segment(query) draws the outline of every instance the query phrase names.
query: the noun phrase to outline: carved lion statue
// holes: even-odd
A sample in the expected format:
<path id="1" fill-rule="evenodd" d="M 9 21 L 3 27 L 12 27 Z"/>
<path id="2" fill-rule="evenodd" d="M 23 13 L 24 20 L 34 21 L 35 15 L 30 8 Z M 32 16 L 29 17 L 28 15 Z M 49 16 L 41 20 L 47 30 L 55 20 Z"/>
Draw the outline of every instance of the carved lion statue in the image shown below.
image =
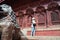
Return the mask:
<path id="1" fill-rule="evenodd" d="M 19 25 L 17 23 L 15 13 L 12 9 L 11 6 L 5 4 L 1 4 L 3 5 L 0 5 L 0 27 L 2 30 L 1 31 L 2 33 L 1 40 L 12 40 L 12 34 L 14 30 L 14 28 L 17 29 L 15 28 L 19 28 Z M 16 32 L 19 33 L 19 32 L 20 31 Z M 16 31 L 17 30 L 15 30 L 15 31 Z"/>

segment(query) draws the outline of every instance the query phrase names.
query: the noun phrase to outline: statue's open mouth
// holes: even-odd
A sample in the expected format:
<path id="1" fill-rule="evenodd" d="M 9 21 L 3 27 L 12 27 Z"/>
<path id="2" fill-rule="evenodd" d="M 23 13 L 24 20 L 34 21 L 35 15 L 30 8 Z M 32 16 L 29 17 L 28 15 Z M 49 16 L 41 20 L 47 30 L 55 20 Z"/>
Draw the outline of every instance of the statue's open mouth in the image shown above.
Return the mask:
<path id="1" fill-rule="evenodd" d="M 1 19 L 7 16 L 8 14 L 6 12 L 0 11 L 0 19 Z"/>

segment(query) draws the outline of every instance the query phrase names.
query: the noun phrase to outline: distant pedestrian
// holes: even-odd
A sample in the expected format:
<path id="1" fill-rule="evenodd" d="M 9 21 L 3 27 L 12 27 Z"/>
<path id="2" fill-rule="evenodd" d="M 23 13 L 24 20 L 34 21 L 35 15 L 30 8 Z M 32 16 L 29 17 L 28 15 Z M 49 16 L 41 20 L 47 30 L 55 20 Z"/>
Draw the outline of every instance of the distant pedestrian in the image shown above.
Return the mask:
<path id="1" fill-rule="evenodd" d="M 31 35 L 34 36 L 35 34 L 35 30 L 36 22 L 34 17 L 32 17 L 32 23 L 31 27 L 32 27 Z"/>

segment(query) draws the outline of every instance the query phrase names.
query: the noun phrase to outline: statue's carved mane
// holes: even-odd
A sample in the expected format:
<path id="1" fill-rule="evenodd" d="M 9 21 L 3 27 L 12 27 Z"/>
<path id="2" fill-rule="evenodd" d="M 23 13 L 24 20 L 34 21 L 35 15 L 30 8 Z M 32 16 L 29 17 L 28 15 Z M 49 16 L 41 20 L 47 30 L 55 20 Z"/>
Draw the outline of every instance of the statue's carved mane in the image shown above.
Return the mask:
<path id="1" fill-rule="evenodd" d="M 20 26 L 17 24 L 17 22 L 16 22 L 16 16 L 15 16 L 15 12 L 12 10 L 11 6 L 4 4 L 3 5 L 0 5 L 0 26 L 2 30 L 1 31 L 2 31 L 1 40 L 12 40 L 12 34 L 15 34 L 15 32 L 18 33 L 18 34 L 15 35 L 19 35 L 20 38 L 20 34 L 19 34 L 20 30 L 18 32 L 16 30 Z M 8 35 L 7 37 L 6 35 Z M 17 38 L 19 38 L 17 37 Z M 15 28 L 16 28 L 16 29 Z M 19 28 L 20 29 L 20 28 Z M 15 30 L 15 31 L 14 30 Z M 13 31 L 14 31 L 14 32 Z M 14 36 L 14 35 L 13 35 Z M 19 40 L 20 40 L 20 39 Z"/>
<path id="2" fill-rule="evenodd" d="M 2 13 L 0 12 L 0 19 L 2 19 L 3 18 L 4 21 L 7 16 L 9 16 L 9 18 L 7 18 L 7 19 L 11 20 L 12 23 L 14 23 L 15 27 L 19 27 L 16 21 L 16 16 L 15 16 L 15 12 L 13 11 L 12 7 L 6 4 L 2 4 L 2 5 L 0 5 L 0 9 L 2 11 Z M 5 17 L 5 18 L 4 18 Z M 9 18 L 10 18 L 10 19 Z"/>

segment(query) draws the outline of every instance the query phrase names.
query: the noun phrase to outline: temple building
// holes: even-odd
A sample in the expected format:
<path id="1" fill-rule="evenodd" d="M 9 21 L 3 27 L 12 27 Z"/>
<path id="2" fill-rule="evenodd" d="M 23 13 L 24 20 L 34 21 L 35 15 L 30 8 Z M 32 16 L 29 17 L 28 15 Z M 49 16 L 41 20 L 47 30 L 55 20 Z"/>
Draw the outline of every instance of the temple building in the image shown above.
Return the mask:
<path id="1" fill-rule="evenodd" d="M 19 25 L 22 32 L 27 38 L 28 39 L 41 40 L 60 40 L 60 0 L 3 0 L 5 1 L 1 0 L 0 3 L 1 4 L 7 4 L 12 6 L 13 10 L 14 10 L 16 15 L 16 19 Z M 34 16 L 36 21 L 36 25 L 35 30 L 36 28 L 35 32 L 36 30 L 35 34 L 36 35 L 32 37 L 31 34 L 31 28 L 32 20 L 32 16 Z M 42 37 L 41 38 L 41 36 L 42 36 Z"/>

